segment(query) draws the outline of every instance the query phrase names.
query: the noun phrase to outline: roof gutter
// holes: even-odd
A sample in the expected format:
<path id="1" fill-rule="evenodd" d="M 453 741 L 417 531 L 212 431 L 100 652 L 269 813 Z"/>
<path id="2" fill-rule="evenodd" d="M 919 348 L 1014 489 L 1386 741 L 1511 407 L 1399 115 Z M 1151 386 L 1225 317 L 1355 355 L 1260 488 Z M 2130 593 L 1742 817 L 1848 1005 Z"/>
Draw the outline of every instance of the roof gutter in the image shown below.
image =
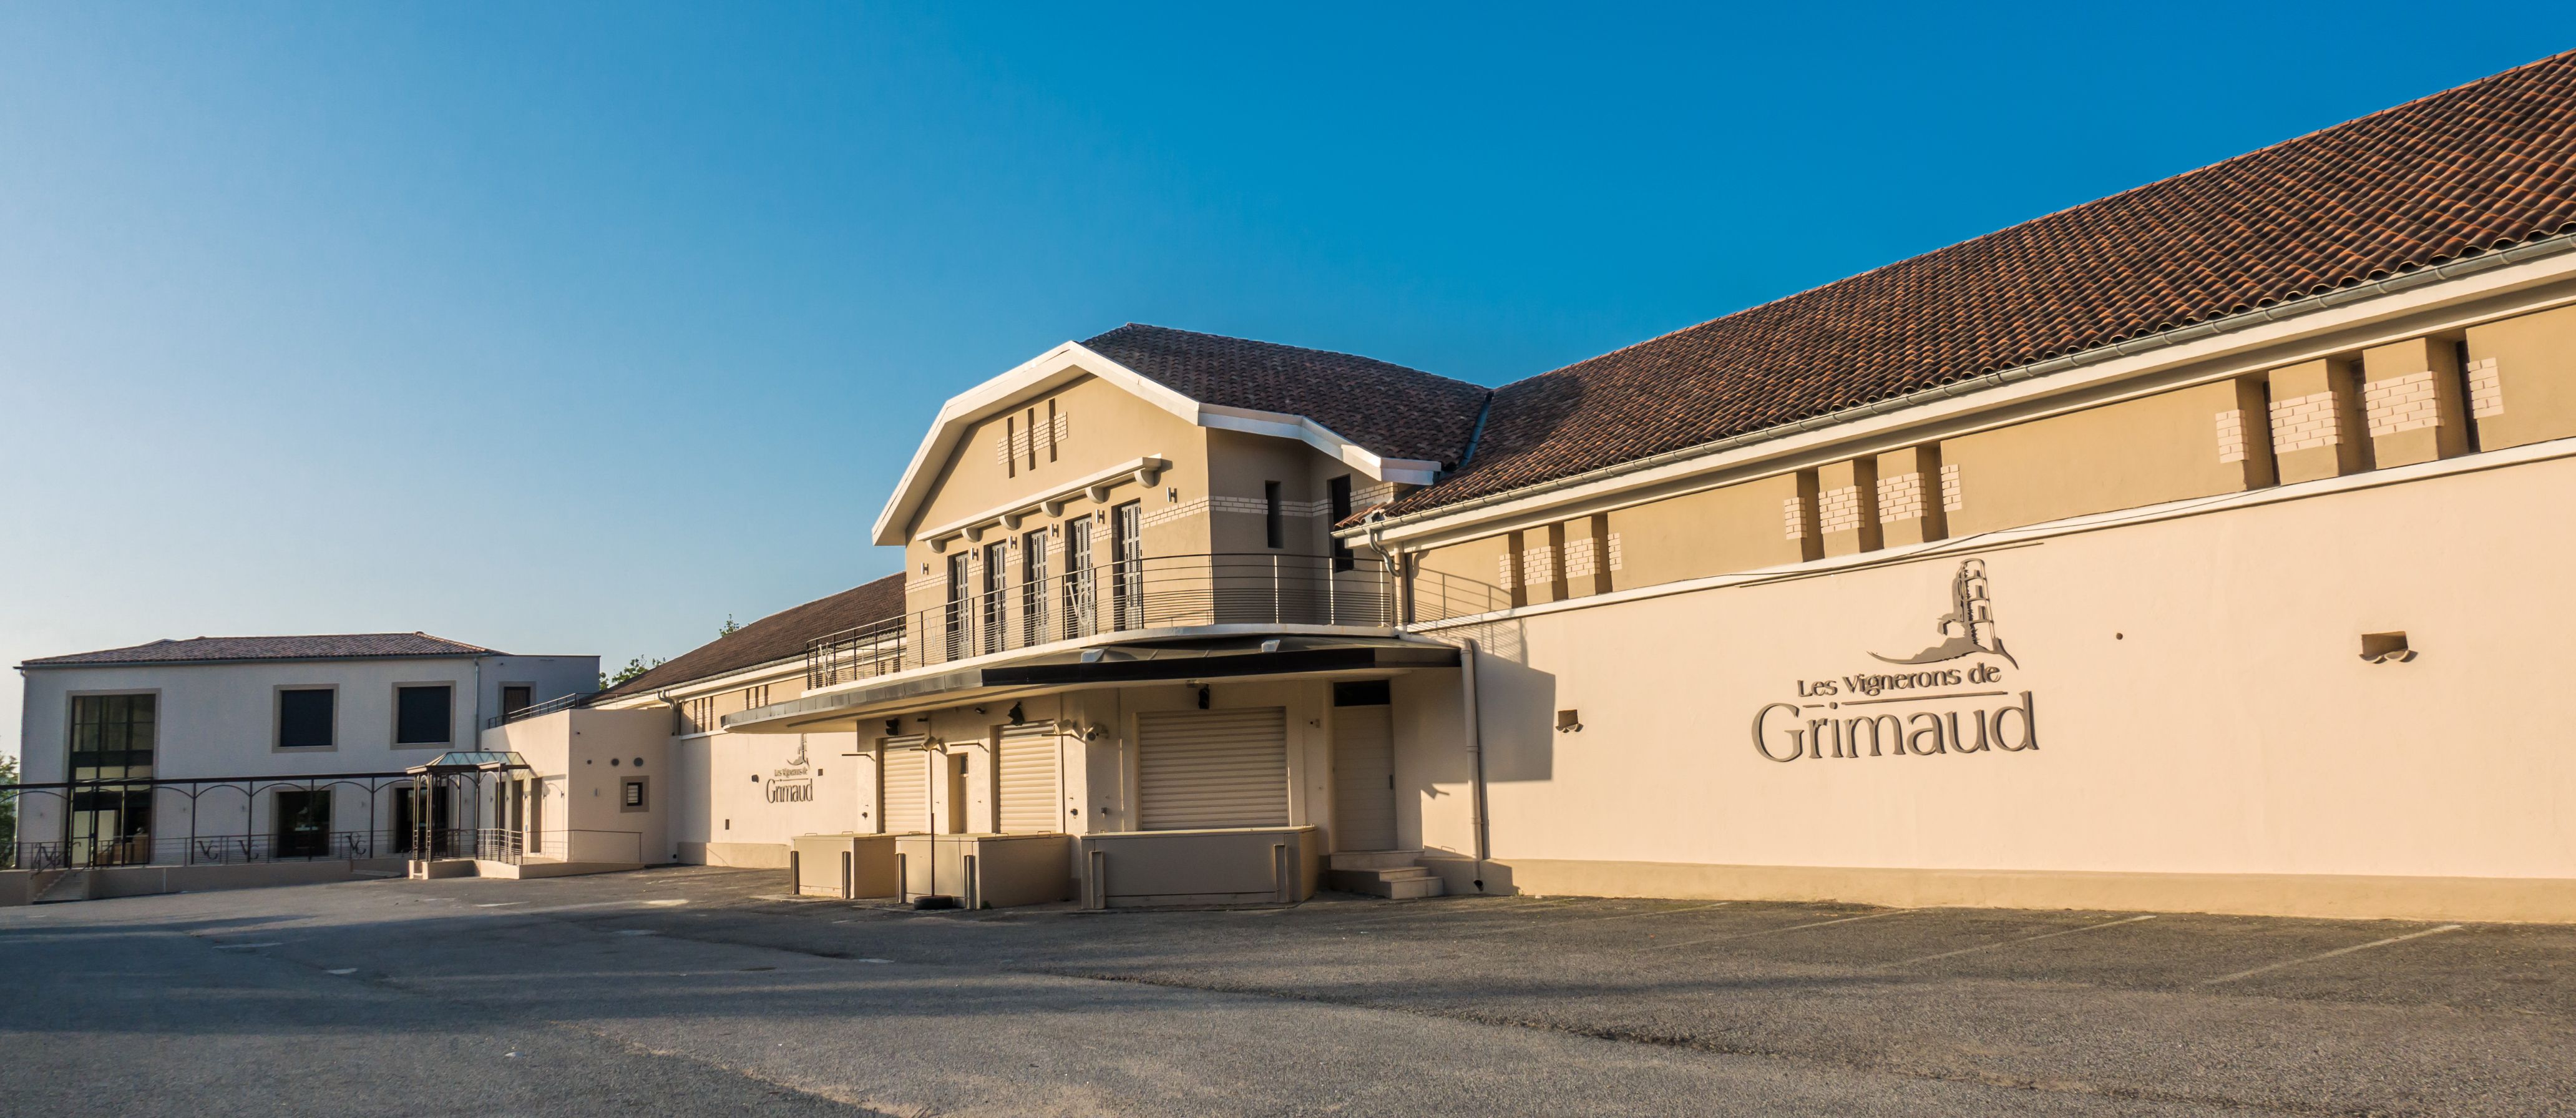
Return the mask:
<path id="1" fill-rule="evenodd" d="M 1642 471 L 1677 462 L 1816 431 L 1972 393 L 2233 332 L 2576 249 L 2576 232 L 2551 235 L 2506 248 L 2277 304 L 1919 390 L 1804 419 L 1397 516 L 1368 525 L 1377 532 Z M 1358 528 L 1334 533 L 1346 537 Z"/>

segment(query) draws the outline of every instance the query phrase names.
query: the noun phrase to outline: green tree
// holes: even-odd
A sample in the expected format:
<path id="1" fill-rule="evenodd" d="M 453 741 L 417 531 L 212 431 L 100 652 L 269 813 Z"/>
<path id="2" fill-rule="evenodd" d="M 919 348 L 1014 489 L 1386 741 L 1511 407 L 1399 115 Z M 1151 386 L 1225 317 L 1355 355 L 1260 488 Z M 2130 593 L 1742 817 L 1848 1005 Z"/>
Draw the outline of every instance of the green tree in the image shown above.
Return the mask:
<path id="1" fill-rule="evenodd" d="M 13 791 L 0 791 L 0 864 L 8 864 L 14 851 L 17 826 L 17 793 Z M 19 762 L 15 756 L 0 756 L 0 785 L 13 785 L 19 782 Z"/>
<path id="2" fill-rule="evenodd" d="M 629 664 L 612 674 L 603 672 L 599 677 L 599 688 L 603 691 L 638 677 L 662 665 L 666 661 L 659 658 L 646 662 L 641 656 L 630 660 Z"/>
<path id="3" fill-rule="evenodd" d="M 725 622 L 718 630 L 719 638 L 730 636 L 741 628 L 736 622 L 730 612 Z"/>

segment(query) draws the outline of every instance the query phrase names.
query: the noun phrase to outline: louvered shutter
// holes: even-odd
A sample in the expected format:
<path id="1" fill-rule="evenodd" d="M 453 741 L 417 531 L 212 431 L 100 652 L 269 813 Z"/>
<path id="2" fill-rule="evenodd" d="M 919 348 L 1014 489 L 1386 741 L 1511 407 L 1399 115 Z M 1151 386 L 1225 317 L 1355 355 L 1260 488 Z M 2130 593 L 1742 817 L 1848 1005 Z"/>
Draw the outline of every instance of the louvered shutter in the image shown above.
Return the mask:
<path id="1" fill-rule="evenodd" d="M 883 768 L 881 816 L 886 834 L 926 833 L 930 828 L 928 753 L 917 746 L 918 739 L 890 739 L 881 755 Z"/>
<path id="2" fill-rule="evenodd" d="M 1288 824 L 1288 780 L 1283 707 L 1146 713 L 1139 716 L 1139 781 L 1140 825 L 1146 830 L 1279 826 Z"/>
<path id="3" fill-rule="evenodd" d="M 1054 722 L 1003 728 L 999 744 L 1000 828 L 1004 834 L 1043 834 L 1061 832 L 1061 799 L 1058 787 L 1059 739 Z"/>

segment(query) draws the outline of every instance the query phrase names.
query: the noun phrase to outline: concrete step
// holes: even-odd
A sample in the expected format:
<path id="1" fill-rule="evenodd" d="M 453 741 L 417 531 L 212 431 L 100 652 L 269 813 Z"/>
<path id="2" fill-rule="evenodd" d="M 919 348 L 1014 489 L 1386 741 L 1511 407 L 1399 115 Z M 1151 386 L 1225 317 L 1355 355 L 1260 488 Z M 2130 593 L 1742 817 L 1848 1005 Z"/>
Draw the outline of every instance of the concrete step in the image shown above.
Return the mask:
<path id="1" fill-rule="evenodd" d="M 1329 870 L 1324 875 L 1324 885 L 1335 890 L 1400 899 L 1412 899 L 1444 895 L 1444 883 L 1429 869 L 1417 865 L 1397 868 L 1362 870 Z"/>
<path id="2" fill-rule="evenodd" d="M 1370 851 L 1338 852 L 1329 855 L 1329 868 L 1335 870 L 1369 870 L 1403 868 L 1417 865 L 1422 853 L 1418 850 Z"/>

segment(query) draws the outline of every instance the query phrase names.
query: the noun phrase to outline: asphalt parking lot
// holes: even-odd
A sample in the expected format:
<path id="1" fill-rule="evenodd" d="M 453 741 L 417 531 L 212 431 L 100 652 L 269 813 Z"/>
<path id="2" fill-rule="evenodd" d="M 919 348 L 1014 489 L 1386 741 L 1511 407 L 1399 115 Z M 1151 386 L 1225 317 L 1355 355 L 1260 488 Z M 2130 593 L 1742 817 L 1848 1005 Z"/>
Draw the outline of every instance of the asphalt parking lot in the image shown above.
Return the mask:
<path id="1" fill-rule="evenodd" d="M 2074 912 L 1873 909 L 1859 906 L 1509 897 L 1396 903 L 1328 896 L 1295 908 L 1153 913 L 1044 910 L 932 913 L 778 896 L 782 874 L 692 867 L 575 879 L 358 883 L 0 909 L 0 951 L 17 988 L 0 1012 L 0 1037 L 20 1071 L 0 1114 L 686 1114 L 728 1112 L 929 1114 L 2539 1114 L 2576 1109 L 2576 928 Z"/>

